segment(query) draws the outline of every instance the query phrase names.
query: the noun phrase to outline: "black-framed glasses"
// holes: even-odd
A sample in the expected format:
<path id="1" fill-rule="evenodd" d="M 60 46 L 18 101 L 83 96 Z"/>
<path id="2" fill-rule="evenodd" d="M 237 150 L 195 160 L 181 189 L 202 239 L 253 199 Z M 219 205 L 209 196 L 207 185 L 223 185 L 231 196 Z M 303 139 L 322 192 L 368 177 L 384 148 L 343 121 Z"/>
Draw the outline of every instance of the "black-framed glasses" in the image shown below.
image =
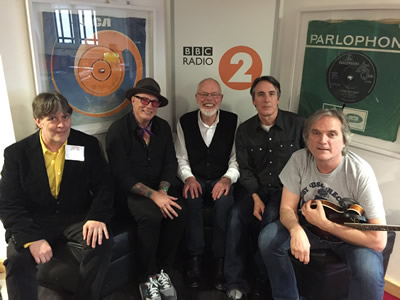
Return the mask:
<path id="1" fill-rule="evenodd" d="M 146 97 L 137 96 L 135 95 L 134 97 L 139 99 L 141 103 L 142 104 L 146 106 L 150 103 L 151 103 L 152 107 L 159 107 L 160 105 L 160 101 L 157 99 L 153 99 L 153 100 Z"/>
<path id="2" fill-rule="evenodd" d="M 197 93 L 198 96 L 204 99 L 210 97 L 215 99 L 220 97 L 221 95 L 221 93 L 209 93 L 203 92 L 205 93 Z"/>

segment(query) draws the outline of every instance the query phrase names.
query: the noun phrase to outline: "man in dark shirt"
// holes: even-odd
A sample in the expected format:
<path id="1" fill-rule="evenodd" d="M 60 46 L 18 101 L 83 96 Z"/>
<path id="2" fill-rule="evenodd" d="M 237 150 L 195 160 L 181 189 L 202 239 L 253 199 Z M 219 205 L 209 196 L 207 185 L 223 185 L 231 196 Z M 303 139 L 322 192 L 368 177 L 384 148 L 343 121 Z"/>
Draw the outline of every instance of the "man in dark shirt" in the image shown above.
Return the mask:
<path id="1" fill-rule="evenodd" d="M 227 291 L 229 299 L 242 299 L 249 290 L 245 266 L 250 242 L 248 231 L 252 223 L 256 229 L 256 236 L 263 227 L 279 218 L 279 211 L 282 189 L 282 185 L 278 176 L 293 152 L 304 147 L 302 132 L 304 120 L 300 117 L 293 113 L 278 109 L 280 93 L 280 84 L 273 76 L 263 76 L 255 79 L 250 90 L 253 104 L 256 108 L 258 113 L 240 125 L 237 131 L 236 142 L 236 150 L 240 173 L 240 183 L 243 188 L 240 192 L 240 196 L 232 209 L 230 221 L 228 228 L 225 267 L 225 274 Z M 259 291 L 255 291 L 252 296 L 261 297 Z M 258 264 L 262 265 L 262 261 L 258 259 Z M 253 246 L 256 250 L 256 240 Z"/>
<path id="2" fill-rule="evenodd" d="M 125 116 L 111 125 L 106 137 L 106 147 L 110 165 L 118 186 L 127 197 L 127 206 L 137 225 L 138 242 L 137 242 L 140 288 L 142 299 L 161 299 L 161 295 L 169 299 L 176 299 L 176 292 L 167 273 L 172 271 L 176 249 L 184 229 L 184 222 L 182 204 L 175 186 L 177 170 L 177 162 L 170 125 L 164 120 L 156 116 L 158 108 L 168 105 L 168 100 L 160 94 L 160 88 L 157 82 L 150 78 L 145 78 L 137 82 L 136 86 L 126 92 L 126 97 L 131 100 L 133 109 Z"/>

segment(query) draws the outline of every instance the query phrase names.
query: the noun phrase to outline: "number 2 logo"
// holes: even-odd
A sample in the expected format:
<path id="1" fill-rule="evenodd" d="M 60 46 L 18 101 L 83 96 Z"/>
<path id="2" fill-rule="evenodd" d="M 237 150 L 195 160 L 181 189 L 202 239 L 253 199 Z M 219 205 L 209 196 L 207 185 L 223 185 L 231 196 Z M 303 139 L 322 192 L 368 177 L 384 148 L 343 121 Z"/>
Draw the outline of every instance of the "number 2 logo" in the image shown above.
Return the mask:
<path id="1" fill-rule="evenodd" d="M 219 66 L 219 73 L 222 81 L 229 87 L 235 90 L 244 90 L 250 88 L 253 81 L 257 77 L 261 76 L 262 70 L 262 62 L 260 57 L 256 51 L 246 46 L 237 46 L 230 49 L 224 53 L 220 61 Z"/>

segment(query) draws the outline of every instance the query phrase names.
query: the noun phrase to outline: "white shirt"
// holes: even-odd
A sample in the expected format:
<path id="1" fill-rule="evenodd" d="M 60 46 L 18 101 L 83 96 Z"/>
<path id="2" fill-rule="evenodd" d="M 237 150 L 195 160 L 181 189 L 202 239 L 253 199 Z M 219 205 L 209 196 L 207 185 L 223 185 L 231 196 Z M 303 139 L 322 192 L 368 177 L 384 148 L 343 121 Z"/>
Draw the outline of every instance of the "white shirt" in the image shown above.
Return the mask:
<path id="1" fill-rule="evenodd" d="M 177 138 L 175 144 L 177 158 L 178 164 L 178 176 L 183 182 L 189 177 L 194 177 L 193 173 L 192 173 L 188 157 L 183 130 L 179 120 L 177 126 Z M 211 144 L 216 128 L 219 122 L 219 110 L 217 116 L 217 117 L 214 123 L 210 126 L 206 124 L 201 120 L 200 111 L 199 109 L 197 118 L 198 120 L 198 124 L 202 138 L 207 147 Z M 236 160 L 235 141 L 233 145 L 228 164 L 228 168 L 226 172 L 223 176 L 229 178 L 232 184 L 236 182 L 240 175 L 237 161 Z M 237 128 L 239 124 L 239 119 L 236 127 Z"/>

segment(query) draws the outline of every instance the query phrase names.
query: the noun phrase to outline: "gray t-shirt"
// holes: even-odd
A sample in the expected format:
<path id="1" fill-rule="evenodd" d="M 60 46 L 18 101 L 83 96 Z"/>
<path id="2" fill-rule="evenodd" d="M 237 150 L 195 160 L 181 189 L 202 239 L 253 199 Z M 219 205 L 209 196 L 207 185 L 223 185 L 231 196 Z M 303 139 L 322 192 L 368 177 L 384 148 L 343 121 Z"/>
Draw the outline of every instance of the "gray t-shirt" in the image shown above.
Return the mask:
<path id="1" fill-rule="evenodd" d="M 338 167 L 329 174 L 320 173 L 317 168 L 314 158 L 310 152 L 306 149 L 301 149 L 294 153 L 282 171 L 279 176 L 282 183 L 290 192 L 300 196 L 300 203 L 316 199 L 324 199 L 340 206 L 339 200 L 346 198 L 354 199 L 356 203 L 363 207 L 367 219 L 381 218 L 385 221 L 385 214 L 382 197 L 375 175 L 371 166 L 363 159 L 354 153 L 349 151 L 342 159 Z"/>

